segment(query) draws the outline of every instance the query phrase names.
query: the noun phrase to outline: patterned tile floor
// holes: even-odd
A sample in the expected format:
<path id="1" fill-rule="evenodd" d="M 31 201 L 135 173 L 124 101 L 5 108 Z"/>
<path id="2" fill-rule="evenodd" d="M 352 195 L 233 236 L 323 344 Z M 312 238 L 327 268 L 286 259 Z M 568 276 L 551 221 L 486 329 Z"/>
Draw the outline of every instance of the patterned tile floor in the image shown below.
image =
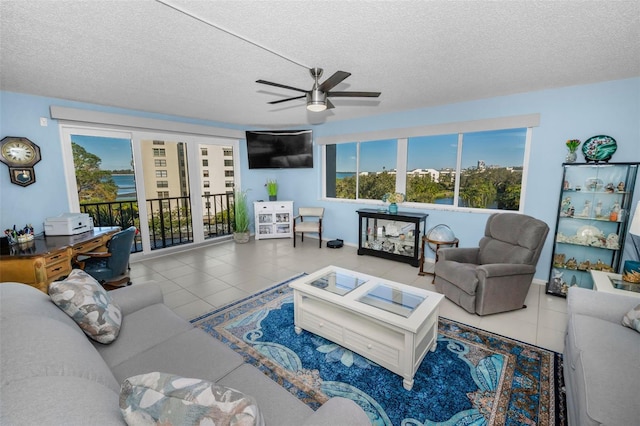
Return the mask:
<path id="1" fill-rule="evenodd" d="M 338 249 L 318 248 L 317 239 L 308 238 L 305 242 L 297 241 L 297 247 L 293 248 L 291 239 L 252 240 L 246 244 L 237 244 L 232 241 L 201 247 L 144 260 L 132 261 L 131 275 L 133 283 L 150 281 L 160 286 L 164 295 L 165 303 L 179 315 L 188 320 L 268 287 L 285 279 L 303 272 L 309 273 L 331 264 L 434 291 L 431 275 L 417 276 L 418 269 L 406 264 L 368 256 L 357 256 L 357 248 L 348 246 Z M 566 326 L 566 299 L 547 295 L 543 285 L 532 284 L 526 301 L 527 309 L 482 317 L 470 314 L 445 298 L 440 309 L 440 315 L 470 325 L 559 352 L 563 351 Z"/>

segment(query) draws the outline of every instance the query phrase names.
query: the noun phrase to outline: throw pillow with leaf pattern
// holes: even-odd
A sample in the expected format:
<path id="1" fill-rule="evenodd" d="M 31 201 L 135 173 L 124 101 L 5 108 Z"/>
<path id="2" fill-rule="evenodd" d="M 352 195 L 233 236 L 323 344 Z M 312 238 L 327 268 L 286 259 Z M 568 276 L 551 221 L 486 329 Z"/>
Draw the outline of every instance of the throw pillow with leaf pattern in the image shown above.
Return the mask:
<path id="1" fill-rule="evenodd" d="M 115 341 L 119 333 L 122 320 L 120 308 L 114 303 L 106 290 L 91 276 L 82 270 L 74 269 L 68 277 L 61 281 L 52 282 L 49 286 L 49 294 L 52 301 L 62 310 L 73 319 L 88 336 L 99 343 L 108 344 Z"/>
<path id="2" fill-rule="evenodd" d="M 121 387 L 120 400 L 121 411 L 128 425 L 144 425 L 148 424 L 171 425 L 219 425 L 242 426 L 263 426 L 264 422 L 260 411 L 254 398 L 233 389 L 217 385 L 201 379 L 187 378 L 160 372 L 153 372 L 132 377 L 125 380 Z"/>

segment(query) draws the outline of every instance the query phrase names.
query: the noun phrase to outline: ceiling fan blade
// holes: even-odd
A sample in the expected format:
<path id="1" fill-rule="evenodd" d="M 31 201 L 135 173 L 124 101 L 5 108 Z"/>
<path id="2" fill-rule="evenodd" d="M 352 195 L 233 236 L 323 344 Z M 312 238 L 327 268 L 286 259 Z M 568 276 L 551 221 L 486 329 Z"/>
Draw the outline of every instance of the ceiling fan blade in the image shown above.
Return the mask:
<path id="1" fill-rule="evenodd" d="M 382 92 L 371 92 L 349 91 L 341 91 L 339 92 L 328 92 L 327 95 L 329 97 L 379 97 L 381 93 Z"/>
<path id="2" fill-rule="evenodd" d="M 263 80 L 257 80 L 256 83 L 264 84 L 277 87 L 293 90 L 305 93 L 307 93 L 307 90 L 305 90 L 277 83 L 267 81 Z"/>
<path id="3" fill-rule="evenodd" d="M 303 95 L 301 96 L 293 97 L 279 100 L 275 101 L 268 102 L 268 104 L 276 104 L 293 100 L 305 98 L 306 96 L 307 95 Z"/>
<path id="4" fill-rule="evenodd" d="M 327 92 L 340 83 L 352 74 L 347 72 L 341 71 L 337 71 L 330 77 L 319 85 L 318 89 L 324 92 Z"/>
<path id="5" fill-rule="evenodd" d="M 334 104 L 328 99 L 326 99 L 326 103 L 327 109 L 331 109 L 335 108 Z"/>

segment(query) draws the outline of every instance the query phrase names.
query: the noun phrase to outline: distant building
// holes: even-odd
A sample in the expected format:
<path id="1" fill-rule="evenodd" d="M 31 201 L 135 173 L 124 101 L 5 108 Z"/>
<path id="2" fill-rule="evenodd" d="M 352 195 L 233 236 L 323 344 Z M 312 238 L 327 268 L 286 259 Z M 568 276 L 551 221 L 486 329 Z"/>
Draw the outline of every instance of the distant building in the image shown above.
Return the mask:
<path id="1" fill-rule="evenodd" d="M 153 140 L 148 140 L 141 143 L 145 194 L 145 199 L 164 199 L 189 196 L 189 167 L 185 143 Z M 205 214 L 215 207 L 211 204 L 214 200 L 213 195 L 234 191 L 234 161 L 232 148 L 214 145 L 208 145 L 200 144 L 198 148 L 198 167 L 200 171 L 200 194 L 191 194 L 195 196 L 205 196 L 203 200 L 203 210 Z M 223 197 L 223 205 L 217 205 L 216 211 L 226 207 L 226 198 Z"/>
<path id="2" fill-rule="evenodd" d="M 436 182 L 436 183 L 440 181 L 440 171 L 438 171 L 434 169 L 415 169 L 406 173 L 409 176 L 417 176 L 422 177 L 429 176 L 432 182 Z"/>

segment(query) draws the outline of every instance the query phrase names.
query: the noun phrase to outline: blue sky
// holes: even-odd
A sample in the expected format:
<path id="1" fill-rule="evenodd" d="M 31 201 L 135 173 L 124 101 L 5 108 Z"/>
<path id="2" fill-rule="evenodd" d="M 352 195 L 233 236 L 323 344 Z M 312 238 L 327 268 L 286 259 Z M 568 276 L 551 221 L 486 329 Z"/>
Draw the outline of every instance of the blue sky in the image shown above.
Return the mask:
<path id="1" fill-rule="evenodd" d="M 504 130 L 469 133 L 464 134 L 464 144 L 462 162 L 462 168 L 474 167 L 480 159 L 487 165 L 517 166 L 522 164 L 526 139 L 526 129 L 508 129 Z M 448 167 L 455 168 L 456 164 L 458 134 L 423 137 L 409 138 L 408 161 L 408 170 L 419 168 L 431 168 L 438 169 Z M 396 140 L 391 140 L 361 143 L 360 171 L 381 171 L 384 166 L 387 170 L 396 168 Z M 337 171 L 355 171 L 356 144 L 338 144 L 337 149 Z"/>
<path id="2" fill-rule="evenodd" d="M 101 166 L 101 170 L 114 170 L 131 169 L 132 153 L 130 140 L 114 138 L 77 135 L 71 135 L 71 141 L 83 147 L 87 151 L 100 157 L 102 161 Z"/>

